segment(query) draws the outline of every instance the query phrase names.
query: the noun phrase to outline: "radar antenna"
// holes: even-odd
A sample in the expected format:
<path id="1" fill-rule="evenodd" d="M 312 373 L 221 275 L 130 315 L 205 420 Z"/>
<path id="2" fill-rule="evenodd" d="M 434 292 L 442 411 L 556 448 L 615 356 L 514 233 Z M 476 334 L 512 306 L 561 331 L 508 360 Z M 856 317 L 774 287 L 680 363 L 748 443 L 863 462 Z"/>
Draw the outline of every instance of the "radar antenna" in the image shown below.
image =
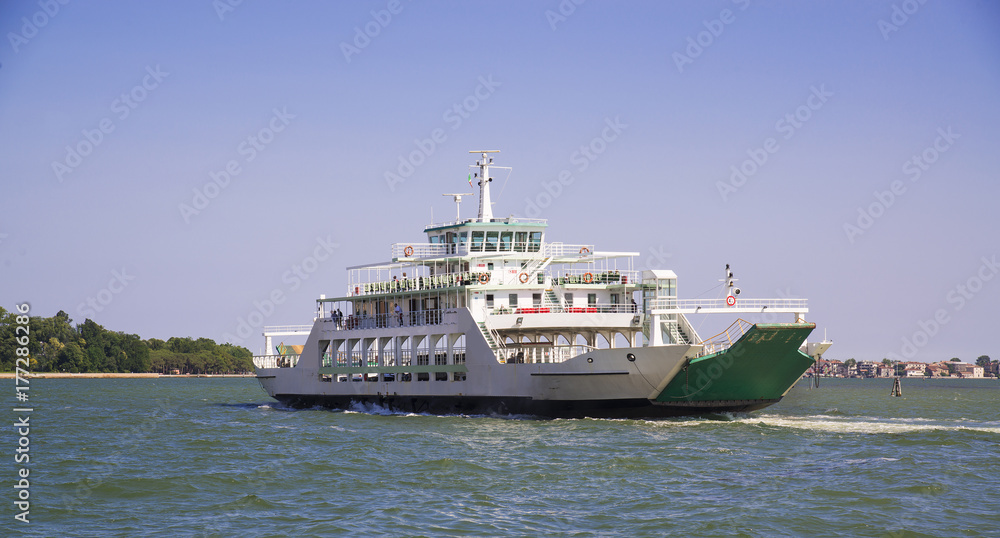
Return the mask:
<path id="1" fill-rule="evenodd" d="M 452 196 L 453 200 L 456 204 L 456 222 L 459 222 L 461 220 L 460 215 L 460 204 L 463 196 L 472 196 L 474 193 L 446 193 L 442 196 Z"/>

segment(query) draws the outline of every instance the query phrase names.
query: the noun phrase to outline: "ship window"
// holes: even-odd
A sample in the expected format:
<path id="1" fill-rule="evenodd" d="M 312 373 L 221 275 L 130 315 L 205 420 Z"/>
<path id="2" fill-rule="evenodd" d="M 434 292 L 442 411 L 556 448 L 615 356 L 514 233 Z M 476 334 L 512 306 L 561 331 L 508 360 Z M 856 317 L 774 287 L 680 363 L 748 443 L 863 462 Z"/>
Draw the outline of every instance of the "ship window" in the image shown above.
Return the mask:
<path id="1" fill-rule="evenodd" d="M 511 251 L 511 246 L 513 239 L 513 232 L 501 232 L 500 237 L 500 251 Z"/>
<path id="2" fill-rule="evenodd" d="M 486 294 L 486 304 L 488 308 L 492 308 L 494 305 L 494 295 L 490 294 Z"/>
<path id="3" fill-rule="evenodd" d="M 484 235 L 484 231 L 472 231 L 472 241 L 471 250 L 478 252 L 483 250 Z"/>
<path id="4" fill-rule="evenodd" d="M 467 243 L 468 237 L 468 232 L 461 232 L 458 237 L 459 237 L 459 243 L 462 247 L 463 246 Z"/>
<path id="5" fill-rule="evenodd" d="M 541 295 L 540 293 L 533 293 L 532 296 L 532 300 L 533 306 L 537 307 L 541 306 L 542 302 Z"/>
<path id="6" fill-rule="evenodd" d="M 542 232 L 530 232 L 529 252 L 537 252 L 540 250 L 540 246 L 542 237 Z"/>
<path id="7" fill-rule="evenodd" d="M 518 294 L 509 294 L 509 305 L 512 309 L 517 307 L 518 298 Z"/>
<path id="8" fill-rule="evenodd" d="M 619 294 L 615 293 L 611 294 L 610 299 L 611 304 L 615 304 L 615 305 L 619 304 Z"/>
<path id="9" fill-rule="evenodd" d="M 430 243 L 432 244 L 436 244 L 440 242 L 440 236 L 431 236 L 430 239 Z"/>
<path id="10" fill-rule="evenodd" d="M 595 293 L 589 293 L 588 296 L 588 306 L 596 306 L 597 302 L 597 294 Z"/>
<path id="11" fill-rule="evenodd" d="M 573 306 L 574 298 L 573 293 L 565 293 L 564 296 L 564 300 L 567 306 Z"/>
<path id="12" fill-rule="evenodd" d="M 523 252 L 526 250 L 527 240 L 527 232 L 516 232 L 514 246 L 514 250 L 518 252 Z"/>
<path id="13" fill-rule="evenodd" d="M 499 232 L 495 231 L 486 231 L 486 237 L 485 246 L 484 250 L 488 252 L 493 252 L 497 251 L 497 248 Z"/>

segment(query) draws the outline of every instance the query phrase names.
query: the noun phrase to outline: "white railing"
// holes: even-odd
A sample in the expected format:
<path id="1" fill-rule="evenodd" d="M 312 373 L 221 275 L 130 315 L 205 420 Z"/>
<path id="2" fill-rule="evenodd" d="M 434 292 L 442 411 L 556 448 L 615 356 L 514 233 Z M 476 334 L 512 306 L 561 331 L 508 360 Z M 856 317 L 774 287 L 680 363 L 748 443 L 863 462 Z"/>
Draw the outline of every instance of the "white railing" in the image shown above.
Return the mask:
<path id="1" fill-rule="evenodd" d="M 727 302 L 727 298 L 715 299 L 679 299 L 667 297 L 651 299 L 648 306 L 650 310 L 679 310 L 692 311 L 703 309 L 723 310 L 730 309 L 734 311 L 749 310 L 765 311 L 767 310 L 787 312 L 808 312 L 807 299 L 764 299 L 736 298 L 731 305 Z"/>
<path id="2" fill-rule="evenodd" d="M 509 363 L 560 363 L 584 353 L 591 351 L 597 348 L 584 345 L 518 345 L 512 344 L 503 351 L 502 362 Z"/>
<path id="3" fill-rule="evenodd" d="M 448 318 L 447 322 L 444 314 L 455 311 L 442 309 L 435 309 L 397 313 L 388 313 L 373 315 L 372 316 L 357 314 L 348 315 L 338 319 L 330 317 L 322 318 L 325 330 L 356 330 L 430 325 L 438 325 L 444 323 L 454 323 L 453 318 Z"/>
<path id="4" fill-rule="evenodd" d="M 460 250 L 457 245 L 438 243 L 394 243 L 391 247 L 392 252 L 391 259 L 410 258 L 428 258 L 444 256 L 451 254 L 455 254 Z"/>
<path id="5" fill-rule="evenodd" d="M 260 356 L 253 356 L 253 362 L 254 366 L 259 369 L 268 368 L 279 368 L 294 367 L 297 363 L 301 355 L 262 355 Z"/>
<path id="6" fill-rule="evenodd" d="M 265 336 L 270 335 L 301 334 L 307 334 L 311 331 L 312 327 L 311 325 L 283 325 L 281 326 L 267 326 L 263 327 L 263 333 Z"/>
<path id="7" fill-rule="evenodd" d="M 639 284 L 640 271 L 622 270 L 569 269 L 560 272 L 557 278 L 560 285 L 569 284 Z"/>
<path id="8" fill-rule="evenodd" d="M 553 305 L 547 302 L 543 302 L 542 304 L 537 306 L 511 307 L 500 306 L 487 309 L 487 314 L 491 315 L 520 314 L 582 313 L 586 314 L 599 313 L 634 313 L 638 310 L 637 305 L 627 304 L 599 304 L 587 306 L 569 306 Z"/>
<path id="9" fill-rule="evenodd" d="M 559 242 L 545 243 L 542 251 L 545 257 L 568 257 L 573 256 L 582 257 L 590 255 L 594 252 L 594 244 L 567 244 Z"/>

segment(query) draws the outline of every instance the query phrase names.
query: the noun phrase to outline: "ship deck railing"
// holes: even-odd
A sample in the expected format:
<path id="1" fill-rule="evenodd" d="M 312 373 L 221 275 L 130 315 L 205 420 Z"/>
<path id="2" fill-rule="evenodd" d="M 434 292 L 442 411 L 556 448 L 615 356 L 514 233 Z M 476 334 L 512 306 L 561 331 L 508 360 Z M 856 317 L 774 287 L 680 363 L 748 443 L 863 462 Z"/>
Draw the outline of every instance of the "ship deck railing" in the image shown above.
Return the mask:
<path id="1" fill-rule="evenodd" d="M 793 298 L 768 298 L 760 299 L 735 297 L 731 298 L 707 299 L 679 299 L 672 297 L 661 297 L 648 300 L 648 309 L 654 314 L 667 314 L 682 313 L 686 314 L 709 313 L 756 313 L 763 312 L 804 314 L 808 312 L 807 299 Z"/>
<path id="2" fill-rule="evenodd" d="M 746 333 L 754 324 L 740 318 L 723 331 L 701 342 L 703 347 L 698 356 L 703 356 L 727 350 Z"/>
<path id="3" fill-rule="evenodd" d="M 297 363 L 300 357 L 298 354 L 290 354 L 286 355 L 264 355 L 254 356 L 252 360 L 255 367 L 260 369 L 273 368 L 279 368 L 294 367 Z"/>
<path id="4" fill-rule="evenodd" d="M 505 349 L 498 351 L 498 359 L 507 364 L 521 364 L 560 363 L 580 355 L 598 349 L 591 346 L 578 344 L 566 345 L 554 345 L 546 343 L 519 343 L 517 344 L 508 344 Z"/>
<path id="5" fill-rule="evenodd" d="M 588 314 L 597 313 L 636 313 L 638 309 L 637 305 L 629 304 L 598 304 L 583 306 L 560 306 L 543 304 L 526 307 L 520 307 L 498 306 L 486 309 L 487 315 L 503 315 L 514 314 L 518 315 L 529 314 L 574 313 Z"/>
<path id="6" fill-rule="evenodd" d="M 582 269 L 566 269 L 559 272 L 555 277 L 554 284 L 563 285 L 587 285 L 592 284 L 596 285 L 637 284 L 640 282 L 641 271 L 612 269 L 606 270 Z"/>
<path id="7" fill-rule="evenodd" d="M 359 282 L 348 285 L 347 296 L 375 295 L 427 290 L 441 289 L 460 286 L 497 285 L 493 271 L 466 271 L 455 273 L 446 273 L 438 275 L 369 282 Z M 553 284 L 562 286 L 570 285 L 638 285 L 640 272 L 631 270 L 608 270 L 600 271 L 580 269 L 578 270 L 564 270 L 553 276 Z M 523 283 L 528 285 L 541 284 L 544 279 L 538 279 L 539 272 L 536 277 Z"/>
<path id="8" fill-rule="evenodd" d="M 486 254 L 502 256 L 513 255 L 529 258 L 544 258 L 579 259 L 583 261 L 590 257 L 596 256 L 593 244 L 568 244 L 560 242 L 516 241 L 505 241 L 502 237 L 494 238 L 487 237 L 481 242 L 449 243 L 395 243 L 391 245 L 391 260 L 414 260 Z"/>
<path id="9" fill-rule="evenodd" d="M 444 309 L 435 309 L 433 310 L 407 311 L 400 313 L 386 313 L 371 315 L 363 313 L 357 313 L 338 318 L 328 315 L 319 319 L 324 323 L 323 330 L 354 330 L 377 329 L 431 325 L 436 325 L 447 323 L 445 315 L 448 312 Z"/>

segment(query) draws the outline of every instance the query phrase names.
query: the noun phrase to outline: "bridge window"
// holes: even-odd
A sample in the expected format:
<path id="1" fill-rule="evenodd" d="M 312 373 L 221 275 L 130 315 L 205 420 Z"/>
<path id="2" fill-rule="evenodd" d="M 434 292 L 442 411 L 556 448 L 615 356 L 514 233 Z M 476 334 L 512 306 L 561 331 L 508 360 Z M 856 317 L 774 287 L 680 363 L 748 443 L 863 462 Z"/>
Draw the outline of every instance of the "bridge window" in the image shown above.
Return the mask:
<path id="1" fill-rule="evenodd" d="M 518 252 L 523 252 L 526 250 L 528 233 L 526 232 L 516 232 L 514 246 L 514 250 Z"/>
<path id="2" fill-rule="evenodd" d="M 485 251 L 489 252 L 493 252 L 497 251 L 499 231 L 489 231 L 486 232 Z"/>
<path id="3" fill-rule="evenodd" d="M 472 231 L 472 241 L 471 250 L 474 251 L 479 252 L 483 250 L 484 236 L 484 231 Z"/>
<path id="4" fill-rule="evenodd" d="M 539 252 L 540 248 L 542 236 L 542 232 L 530 232 L 529 251 L 532 252 Z"/>
<path id="5" fill-rule="evenodd" d="M 512 251 L 513 232 L 500 232 L 500 251 Z"/>

